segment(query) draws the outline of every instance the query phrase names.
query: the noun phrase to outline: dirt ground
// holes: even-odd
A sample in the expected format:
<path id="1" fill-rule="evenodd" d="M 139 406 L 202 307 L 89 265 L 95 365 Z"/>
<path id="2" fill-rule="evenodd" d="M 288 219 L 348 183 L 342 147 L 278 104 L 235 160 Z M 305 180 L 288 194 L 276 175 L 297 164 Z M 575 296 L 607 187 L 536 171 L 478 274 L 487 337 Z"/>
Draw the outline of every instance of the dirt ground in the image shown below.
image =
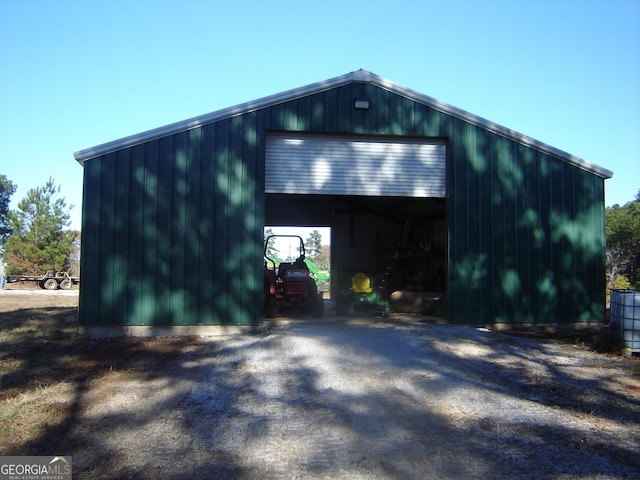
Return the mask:
<path id="1" fill-rule="evenodd" d="M 433 323 L 423 316 L 395 315 L 390 319 L 329 317 L 321 321 L 300 320 L 284 321 L 260 334 L 207 338 L 126 339 L 92 342 L 76 334 L 77 291 L 0 290 L 0 452 L 5 455 L 72 455 L 75 478 L 190 479 L 336 478 L 353 479 L 476 478 L 605 479 L 640 478 L 640 359 L 598 352 L 594 335 L 513 335 L 481 329 Z"/>

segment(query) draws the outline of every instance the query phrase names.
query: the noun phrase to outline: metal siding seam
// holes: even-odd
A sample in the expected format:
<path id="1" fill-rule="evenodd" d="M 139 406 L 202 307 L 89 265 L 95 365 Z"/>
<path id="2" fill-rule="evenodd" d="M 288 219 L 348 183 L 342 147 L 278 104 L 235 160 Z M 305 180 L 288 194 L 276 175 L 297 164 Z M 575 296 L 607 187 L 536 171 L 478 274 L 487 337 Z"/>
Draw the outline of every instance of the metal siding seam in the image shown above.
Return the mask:
<path id="1" fill-rule="evenodd" d="M 228 198 L 230 186 L 230 170 L 229 119 L 217 123 L 215 132 L 214 159 L 215 168 L 213 181 L 215 186 L 215 201 L 220 205 L 214 205 L 216 212 L 214 244 L 219 252 L 229 252 L 228 232 L 229 228 L 226 220 L 230 215 Z M 215 290 L 221 293 L 215 299 L 216 313 L 219 317 L 227 312 L 229 303 L 228 298 L 229 294 L 229 287 L 230 255 L 225 255 L 221 262 L 221 268 L 219 274 L 214 279 Z M 229 317 L 232 323 L 234 317 Z"/>
<path id="2" fill-rule="evenodd" d="M 489 301 L 489 312 L 490 320 L 496 320 L 496 316 L 500 313 L 500 309 L 495 305 L 501 303 L 501 288 L 499 280 L 499 276 L 495 270 L 500 270 L 504 252 L 502 248 L 504 244 L 502 240 L 504 226 L 502 222 L 502 211 L 501 206 L 502 198 L 500 198 L 500 205 L 496 205 L 496 195 L 502 196 L 501 186 L 499 180 L 499 152 L 496 150 L 498 146 L 494 142 L 490 141 L 491 157 L 491 190 L 492 194 L 491 203 L 493 215 L 493 234 L 491 237 L 491 253 L 489 259 L 489 275 L 491 287 Z M 485 131 L 484 135 L 489 135 Z"/>
<path id="3" fill-rule="evenodd" d="M 156 317 L 158 324 L 169 324 L 173 307 L 171 294 L 172 286 L 171 274 L 173 258 L 171 248 L 172 240 L 172 232 L 171 223 L 173 219 L 173 209 L 175 203 L 173 185 L 174 174 L 172 166 L 172 137 L 167 137 L 160 140 L 158 147 L 159 178 L 160 189 L 158 201 L 162 202 L 157 221 L 158 229 L 157 228 L 158 243 L 157 258 L 159 270 L 156 276 L 156 297 L 158 301 L 158 308 Z"/>
<path id="4" fill-rule="evenodd" d="M 100 217 L 101 229 L 101 255 L 99 261 L 104 262 L 102 272 L 100 283 L 100 297 L 103 303 L 100 314 L 105 322 L 110 325 L 114 324 L 115 320 L 113 310 L 115 300 L 113 288 L 113 279 L 111 275 L 114 269 L 114 250 L 113 252 L 115 220 L 114 217 L 116 211 L 114 198 L 115 184 L 115 170 L 112 166 L 116 154 L 112 153 L 105 156 L 103 166 L 109 168 L 104 168 L 101 177 L 101 206 L 102 208 Z"/>
<path id="5" fill-rule="evenodd" d="M 121 317 L 128 316 L 129 304 L 131 299 L 129 297 L 129 290 L 132 286 L 129 285 L 127 280 L 130 274 L 130 254 L 131 250 L 130 227 L 131 216 L 129 215 L 130 209 L 130 175 L 129 171 L 130 167 L 130 148 L 117 152 L 115 192 L 117 217 L 115 222 L 117 229 L 114 238 L 114 250 L 119 261 L 126 264 L 122 266 L 125 270 L 121 272 L 119 267 L 114 273 L 114 294 L 118 295 L 119 301 L 116 302 L 117 306 L 117 317 Z M 136 278 L 134 282 L 139 281 Z"/>
<path id="6" fill-rule="evenodd" d="M 265 205 L 264 174 L 264 127 L 263 116 L 261 112 L 255 112 L 251 117 L 250 131 L 248 137 L 251 146 L 252 172 L 252 208 L 253 222 L 250 227 L 254 235 L 249 237 L 252 242 L 252 253 L 254 273 L 250 277 L 254 282 L 253 289 L 254 293 L 254 311 L 252 315 L 252 324 L 262 323 L 263 313 L 263 301 L 262 297 L 263 281 L 263 270 L 262 266 L 263 256 L 263 245 Z M 309 99 L 307 117 L 311 119 L 311 99 Z"/>
<path id="7" fill-rule="evenodd" d="M 189 254 L 186 259 L 185 268 L 186 287 L 190 297 L 187 305 L 188 311 L 187 324 L 200 324 L 202 317 L 201 313 L 202 309 L 203 297 L 202 293 L 198 286 L 201 282 L 202 274 L 202 241 L 201 224 L 202 216 L 200 200 L 201 196 L 200 185 L 201 173 L 200 169 L 201 163 L 201 140 L 203 131 L 202 127 L 190 131 L 187 135 L 187 156 L 189 164 L 188 182 L 189 186 L 189 202 L 186 221 L 187 227 L 187 237 L 185 242 L 189 249 Z"/>
<path id="8" fill-rule="evenodd" d="M 129 267 L 132 277 L 136 279 L 136 284 L 129 290 L 129 315 L 138 310 L 142 296 L 143 280 L 143 251 L 141 229 L 143 228 L 142 205 L 142 197 L 144 190 L 144 176 L 142 179 L 142 183 L 136 174 L 137 170 L 141 168 L 143 146 L 139 145 L 131 148 L 128 173 L 129 177 L 129 184 L 130 208 L 128 216 L 130 227 L 135 231 L 130 236 L 129 242 L 130 246 L 129 251 Z"/>
<path id="9" fill-rule="evenodd" d="M 244 322 L 245 311 L 241 309 L 237 289 L 240 283 L 237 275 L 239 260 L 244 258 L 245 254 L 243 239 L 244 232 L 240 224 L 243 213 L 242 208 L 238 209 L 239 205 L 243 206 L 245 191 L 246 179 L 245 174 L 246 170 L 242 153 L 243 127 L 242 117 L 234 117 L 229 120 L 230 133 L 229 140 L 229 150 L 230 154 L 229 171 L 229 215 L 226 219 L 227 227 L 227 247 L 224 251 L 236 250 L 230 257 L 232 262 L 229 266 L 229 276 L 231 280 L 226 288 L 227 302 L 227 309 L 225 313 L 235 315 L 234 323 L 240 324 Z M 285 126 L 291 121 L 290 104 L 282 104 L 285 117 Z M 241 292 L 244 285 L 240 285 Z"/>
<path id="10" fill-rule="evenodd" d="M 534 267 L 531 278 L 532 304 L 532 312 L 536 321 L 542 321 L 541 314 L 541 303 L 540 286 L 545 274 L 542 262 L 543 255 L 548 235 L 547 230 L 543 227 L 546 221 L 545 217 L 549 213 L 544 209 L 543 196 L 543 186 L 544 170 L 540 161 L 541 153 L 532 149 L 532 163 L 535 167 L 534 169 L 535 173 L 532 196 L 533 210 L 536 214 L 536 218 L 535 231 L 533 237 Z"/>
<path id="11" fill-rule="evenodd" d="M 187 322 L 189 303 L 187 283 L 189 282 L 189 275 L 186 267 L 189 254 L 188 250 L 187 235 L 187 222 L 189 209 L 190 189 L 190 160 L 188 154 L 188 131 L 179 134 L 175 136 L 176 141 L 174 144 L 174 167 L 177 171 L 179 180 L 178 184 L 174 183 L 174 188 L 178 187 L 176 192 L 179 202 L 179 207 L 176 213 L 179 215 L 178 229 L 178 251 L 180 254 L 178 258 L 179 264 L 178 270 L 180 277 L 178 280 L 178 291 L 176 297 L 175 296 L 178 306 L 176 310 L 179 318 L 179 323 L 184 324 Z"/>
<path id="12" fill-rule="evenodd" d="M 205 300 L 204 305 L 205 323 L 211 324 L 216 322 L 215 298 L 214 293 L 215 289 L 214 266 L 216 247 L 216 214 L 217 206 L 215 200 L 216 185 L 215 180 L 214 149 L 215 125 L 208 125 L 203 127 L 201 167 L 200 186 L 201 236 L 206 239 L 202 248 L 203 253 L 199 262 L 201 271 L 199 288 Z"/>
<path id="13" fill-rule="evenodd" d="M 159 218 L 159 202 L 161 197 L 160 193 L 160 167 L 158 159 L 159 141 L 145 144 L 144 156 L 145 178 L 145 186 L 147 193 L 151 197 L 151 201 L 144 203 L 144 210 L 143 214 L 145 222 L 144 226 L 145 246 L 144 251 L 148 269 L 144 274 L 152 276 L 145 281 L 145 289 L 148 293 L 150 298 L 157 299 L 159 294 L 157 282 L 157 278 L 159 259 L 159 230 L 158 226 Z M 155 322 L 159 312 L 158 301 L 145 303 L 144 311 L 146 312 L 145 318 L 150 318 Z"/>
<path id="14" fill-rule="evenodd" d="M 353 132 L 352 121 L 352 114 L 354 110 L 352 102 L 352 97 L 351 88 L 343 87 L 341 88 L 337 88 L 338 111 L 337 109 L 338 116 L 337 121 L 337 131 L 341 133 L 349 133 Z"/>
<path id="15" fill-rule="evenodd" d="M 325 124 L 325 109 L 326 104 L 325 102 L 326 94 L 322 93 L 323 94 L 316 94 L 310 97 L 310 103 L 313 107 L 309 113 L 311 120 L 309 128 L 312 131 L 322 131 Z M 262 128 L 258 131 L 262 132 L 266 132 L 266 128 Z M 265 115 L 261 113 L 261 118 Z"/>

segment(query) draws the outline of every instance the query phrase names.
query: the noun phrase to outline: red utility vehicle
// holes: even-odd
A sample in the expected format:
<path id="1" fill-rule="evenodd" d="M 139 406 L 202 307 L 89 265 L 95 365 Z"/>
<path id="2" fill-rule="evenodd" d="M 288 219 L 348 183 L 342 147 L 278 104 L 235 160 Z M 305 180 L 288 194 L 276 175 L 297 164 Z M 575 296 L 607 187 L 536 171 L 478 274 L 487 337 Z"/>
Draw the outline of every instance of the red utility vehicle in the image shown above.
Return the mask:
<path id="1" fill-rule="evenodd" d="M 309 269 L 305 261 L 305 251 L 303 239 L 296 235 L 271 235 L 265 239 L 264 254 L 264 313 L 266 317 L 276 317 L 281 310 L 298 311 L 311 314 L 313 318 L 322 318 L 324 311 L 324 304 L 322 293 L 318 293 L 316 282 L 311 276 Z M 299 256 L 294 262 L 281 262 L 278 266 L 273 259 L 267 256 L 267 249 L 270 242 L 275 237 L 286 237 L 299 239 Z"/>

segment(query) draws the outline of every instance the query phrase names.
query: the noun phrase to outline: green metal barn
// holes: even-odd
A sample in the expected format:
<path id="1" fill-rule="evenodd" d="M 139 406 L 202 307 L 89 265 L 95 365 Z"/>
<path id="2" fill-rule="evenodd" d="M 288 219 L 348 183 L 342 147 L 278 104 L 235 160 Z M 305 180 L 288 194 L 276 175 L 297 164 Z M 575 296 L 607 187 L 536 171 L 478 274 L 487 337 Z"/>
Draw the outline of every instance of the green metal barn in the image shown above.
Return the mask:
<path id="1" fill-rule="evenodd" d="M 604 182 L 612 172 L 499 125 L 362 70 L 76 152 L 84 174 L 79 324 L 93 335 L 205 333 L 259 325 L 263 322 L 263 226 L 268 225 L 331 226 L 332 280 L 358 270 L 381 271 L 393 263 L 399 288 L 416 294 L 437 292 L 445 299 L 447 321 L 466 324 L 567 324 L 601 322 L 605 309 L 604 237 Z"/>

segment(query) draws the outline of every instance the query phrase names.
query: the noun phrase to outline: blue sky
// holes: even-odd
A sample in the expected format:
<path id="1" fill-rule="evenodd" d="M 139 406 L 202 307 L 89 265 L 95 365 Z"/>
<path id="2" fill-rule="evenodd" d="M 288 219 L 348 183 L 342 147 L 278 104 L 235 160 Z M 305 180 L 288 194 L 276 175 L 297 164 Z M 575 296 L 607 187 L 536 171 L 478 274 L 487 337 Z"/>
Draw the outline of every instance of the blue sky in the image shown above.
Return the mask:
<path id="1" fill-rule="evenodd" d="M 90 1 L 44 0 L 0 0 L 0 172 L 19 186 L 11 206 L 52 176 L 68 203 L 73 203 L 72 228 L 81 228 L 82 168 L 74 161 L 73 152 L 136 133 L 354 71 L 361 68 L 512 129 L 613 171 L 615 176 L 606 182 L 606 206 L 632 201 L 640 188 L 640 0 L 432 1 L 325 1 L 321 2 L 283 1 L 118 0 Z"/>

